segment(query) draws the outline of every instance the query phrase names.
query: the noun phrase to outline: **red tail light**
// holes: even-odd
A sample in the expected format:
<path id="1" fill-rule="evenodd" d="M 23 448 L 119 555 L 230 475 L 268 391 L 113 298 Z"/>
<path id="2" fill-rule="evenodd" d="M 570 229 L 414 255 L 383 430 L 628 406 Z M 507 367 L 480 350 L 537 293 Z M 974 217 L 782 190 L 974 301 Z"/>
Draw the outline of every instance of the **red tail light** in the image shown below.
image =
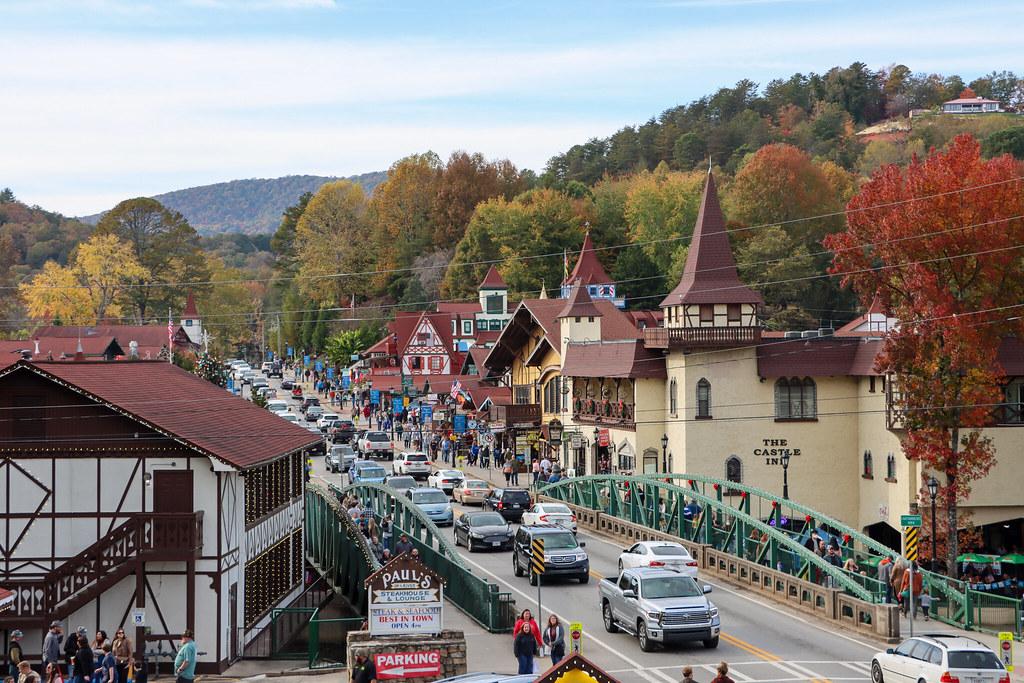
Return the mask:
<path id="1" fill-rule="evenodd" d="M 543 514 L 539 516 L 539 520 L 542 522 L 547 522 L 548 518 L 548 515 L 544 514 Z"/>
<path id="2" fill-rule="evenodd" d="M 502 510 L 503 508 L 503 503 L 499 501 L 497 504 L 497 508 L 498 510 Z"/>
<path id="3" fill-rule="evenodd" d="M 943 673 L 939 680 L 940 680 L 940 683 L 959 683 L 958 677 L 952 676 L 948 671 Z"/>
<path id="4" fill-rule="evenodd" d="M 1007 674 L 1000 678 L 998 683 L 1010 683 L 1010 676 Z"/>
<path id="5" fill-rule="evenodd" d="M 651 567 L 660 567 L 665 566 L 665 562 L 654 560 L 656 561 L 651 561 L 649 565 Z"/>
<path id="6" fill-rule="evenodd" d="M 577 519 L 574 513 L 572 516 L 571 514 L 571 521 L 575 523 L 576 521 L 577 523 Z"/>
<path id="7" fill-rule="evenodd" d="M 686 566 L 693 567 L 697 567 L 698 563 L 694 560 L 691 560 L 686 562 Z"/>

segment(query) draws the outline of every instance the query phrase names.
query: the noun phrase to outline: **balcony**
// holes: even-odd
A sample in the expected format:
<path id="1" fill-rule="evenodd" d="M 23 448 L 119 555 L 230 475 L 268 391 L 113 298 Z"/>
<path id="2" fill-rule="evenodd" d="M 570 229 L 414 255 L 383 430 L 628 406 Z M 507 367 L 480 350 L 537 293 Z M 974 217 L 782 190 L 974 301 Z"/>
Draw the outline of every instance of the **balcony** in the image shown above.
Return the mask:
<path id="1" fill-rule="evenodd" d="M 629 403 L 604 400 L 584 399 L 576 398 L 573 403 L 573 409 L 574 421 L 581 424 L 607 425 L 635 429 L 635 406 Z"/>
<path id="2" fill-rule="evenodd" d="M 501 424 L 506 428 L 521 427 L 538 427 L 541 423 L 541 406 L 537 403 L 526 403 L 528 404 L 497 405 L 492 408 L 492 420 Z"/>
<path id="3" fill-rule="evenodd" d="M 673 328 L 657 327 L 643 329 L 645 346 L 650 349 L 671 349 L 724 348 L 760 343 L 761 327 L 699 327 Z"/>

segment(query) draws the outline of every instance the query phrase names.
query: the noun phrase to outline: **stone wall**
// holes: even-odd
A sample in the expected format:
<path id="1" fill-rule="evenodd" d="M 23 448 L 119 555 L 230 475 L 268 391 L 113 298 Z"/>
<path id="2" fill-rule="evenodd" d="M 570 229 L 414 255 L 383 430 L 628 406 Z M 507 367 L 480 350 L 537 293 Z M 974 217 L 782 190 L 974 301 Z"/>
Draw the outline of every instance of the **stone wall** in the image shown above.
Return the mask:
<path id="1" fill-rule="evenodd" d="M 437 636 L 401 636 L 371 637 L 368 631 L 350 631 L 347 637 L 347 659 L 350 669 L 359 655 L 371 658 L 376 654 L 403 652 L 436 651 L 440 652 L 441 668 L 440 676 L 433 675 L 420 678 L 410 678 L 402 679 L 410 683 L 426 683 L 467 673 L 466 644 L 464 632 L 459 630 L 444 630 Z"/>

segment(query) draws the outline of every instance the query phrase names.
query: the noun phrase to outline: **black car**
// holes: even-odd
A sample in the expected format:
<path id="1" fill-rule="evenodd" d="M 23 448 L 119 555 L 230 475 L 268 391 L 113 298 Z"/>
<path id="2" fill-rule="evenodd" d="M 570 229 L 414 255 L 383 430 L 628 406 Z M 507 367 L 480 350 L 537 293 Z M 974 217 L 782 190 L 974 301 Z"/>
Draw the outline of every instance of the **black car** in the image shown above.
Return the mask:
<path id="1" fill-rule="evenodd" d="M 353 441 L 355 434 L 355 426 L 352 420 L 336 420 L 328 429 L 328 433 L 334 443 L 348 444 Z"/>
<path id="2" fill-rule="evenodd" d="M 525 511 L 529 509 L 532 503 L 529 493 L 526 489 L 518 488 L 497 488 L 490 491 L 483 501 L 482 509 L 498 512 L 504 518 L 511 521 L 520 522 Z"/>
<path id="3" fill-rule="evenodd" d="M 294 386 L 293 380 L 283 380 L 281 383 L 281 388 L 284 390 L 291 390 Z"/>
<path id="4" fill-rule="evenodd" d="M 511 546 L 514 534 L 511 524 L 501 515 L 496 512 L 469 512 L 460 516 L 454 523 L 454 539 L 456 545 L 464 543 L 470 553 L 478 549 L 498 549 L 505 550 Z"/>
<path id="5" fill-rule="evenodd" d="M 283 378 L 283 365 L 275 362 L 270 367 L 267 372 L 267 377 L 274 377 Z"/>
<path id="6" fill-rule="evenodd" d="M 531 585 L 536 585 L 537 575 L 529 570 L 532 557 L 532 544 L 535 539 L 540 538 L 544 540 L 544 572 L 542 577 L 545 581 L 551 578 L 573 578 L 584 584 L 589 582 L 590 572 L 588 555 L 584 549 L 585 543 L 579 541 L 571 531 L 560 526 L 549 524 L 542 525 L 520 526 L 515 536 L 513 547 L 513 571 L 516 577 L 529 574 Z"/>

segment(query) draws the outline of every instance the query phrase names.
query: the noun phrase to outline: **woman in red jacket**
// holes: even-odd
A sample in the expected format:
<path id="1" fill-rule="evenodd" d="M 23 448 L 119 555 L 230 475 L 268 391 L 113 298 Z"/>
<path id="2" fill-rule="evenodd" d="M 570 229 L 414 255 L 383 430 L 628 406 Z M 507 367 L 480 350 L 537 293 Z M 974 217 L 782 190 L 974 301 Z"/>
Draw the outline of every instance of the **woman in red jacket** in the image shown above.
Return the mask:
<path id="1" fill-rule="evenodd" d="M 530 631 L 537 642 L 538 649 L 543 647 L 541 632 L 529 609 L 524 609 L 515 624 L 513 631 L 513 640 L 519 634 L 524 623 L 528 623 L 531 627 Z"/>

